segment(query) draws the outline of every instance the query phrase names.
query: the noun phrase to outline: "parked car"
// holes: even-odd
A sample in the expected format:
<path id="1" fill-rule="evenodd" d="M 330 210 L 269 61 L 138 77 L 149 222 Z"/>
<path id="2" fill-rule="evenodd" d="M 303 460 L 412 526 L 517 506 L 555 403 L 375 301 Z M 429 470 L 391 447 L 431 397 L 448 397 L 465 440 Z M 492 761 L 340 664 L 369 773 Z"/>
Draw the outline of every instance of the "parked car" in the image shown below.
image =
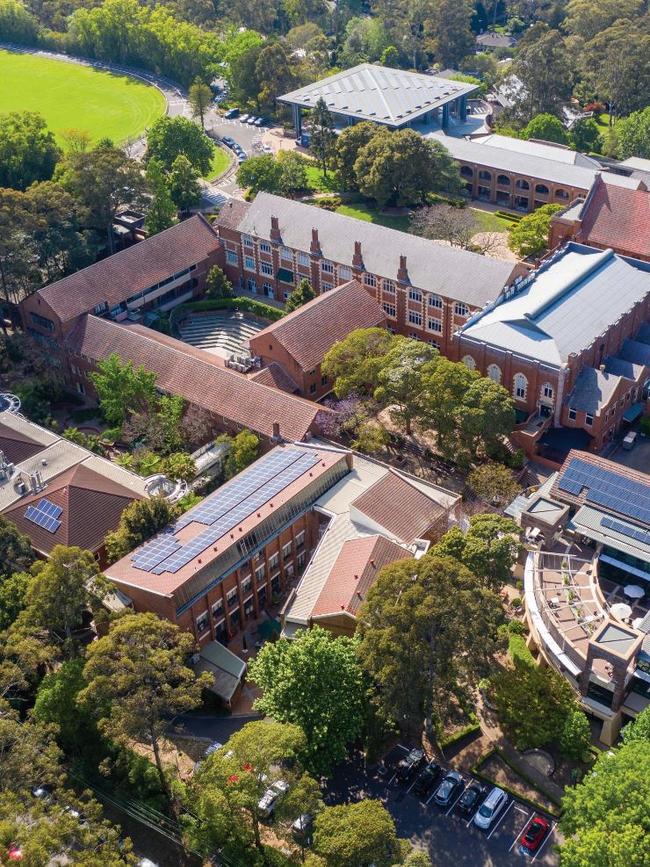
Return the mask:
<path id="1" fill-rule="evenodd" d="M 235 140 L 228 136 L 224 136 L 223 138 L 222 136 L 222 141 L 226 146 L 230 148 L 234 148 L 236 144 Z"/>
<path id="2" fill-rule="evenodd" d="M 508 801 L 508 796 L 505 791 L 495 786 L 491 790 L 474 816 L 474 824 L 482 830 L 488 830 Z"/>
<path id="3" fill-rule="evenodd" d="M 239 115 L 240 110 L 237 108 L 231 108 L 224 113 L 224 117 L 227 119 L 233 119 L 238 117 Z"/>
<path id="4" fill-rule="evenodd" d="M 218 741 L 214 741 L 209 744 L 203 752 L 201 758 L 195 762 L 193 769 L 195 773 L 201 765 L 205 760 L 207 758 L 215 752 L 223 748 L 223 744 Z"/>
<path id="5" fill-rule="evenodd" d="M 250 115 L 248 113 L 244 113 L 240 115 L 239 116 L 239 121 L 242 123 L 247 123 Z"/>
<path id="6" fill-rule="evenodd" d="M 430 793 L 442 774 L 442 768 L 437 764 L 432 762 L 426 765 L 419 773 L 413 785 L 412 790 L 417 796 L 424 797 Z"/>
<path id="7" fill-rule="evenodd" d="M 433 799 L 438 806 L 443 807 L 449 807 L 453 802 L 457 795 L 464 786 L 464 781 L 462 776 L 456 771 L 447 772 L 435 793 Z"/>
<path id="8" fill-rule="evenodd" d="M 637 438 L 637 431 L 632 431 L 627 433 L 623 440 L 622 444 L 623 450 L 631 450 L 634 446 L 636 442 Z"/>
<path id="9" fill-rule="evenodd" d="M 258 803 L 258 812 L 262 818 L 270 819 L 273 815 L 276 806 L 279 801 L 289 791 L 289 784 L 282 780 L 278 780 L 267 789 Z"/>
<path id="10" fill-rule="evenodd" d="M 268 121 L 265 117 L 257 117 L 254 124 L 257 127 L 262 127 L 266 125 Z"/>
<path id="11" fill-rule="evenodd" d="M 311 844 L 314 817 L 310 814 L 301 814 L 292 824 L 291 829 L 292 835 L 297 842 L 309 845 Z"/>
<path id="12" fill-rule="evenodd" d="M 255 125 L 255 124 L 258 119 L 257 117 L 253 115 L 249 115 L 246 121 L 247 125 Z"/>
<path id="13" fill-rule="evenodd" d="M 456 807 L 459 812 L 467 816 L 473 812 L 483 800 L 487 793 L 487 787 L 477 782 L 472 782 L 465 790 L 457 803 Z"/>
<path id="14" fill-rule="evenodd" d="M 40 784 L 31 788 L 31 792 L 32 796 L 38 799 L 43 800 L 50 800 L 52 796 L 53 788 L 50 784 Z"/>
<path id="15" fill-rule="evenodd" d="M 422 765 L 425 761 L 425 755 L 422 749 L 418 748 L 412 748 L 406 756 L 399 761 L 397 766 L 396 773 L 398 779 L 403 782 L 409 779 Z"/>
<path id="16" fill-rule="evenodd" d="M 534 855 L 539 849 L 550 829 L 550 823 L 544 818 L 540 816 L 535 816 L 531 822 L 524 829 L 520 837 L 520 853 L 524 855 Z"/>

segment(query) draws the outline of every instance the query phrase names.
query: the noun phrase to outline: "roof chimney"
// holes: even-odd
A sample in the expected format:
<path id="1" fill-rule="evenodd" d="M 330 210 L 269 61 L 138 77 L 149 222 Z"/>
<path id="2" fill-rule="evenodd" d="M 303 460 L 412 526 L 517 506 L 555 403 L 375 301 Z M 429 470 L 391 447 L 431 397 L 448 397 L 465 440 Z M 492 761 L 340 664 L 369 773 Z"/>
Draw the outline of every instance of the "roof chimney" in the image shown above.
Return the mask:
<path id="1" fill-rule="evenodd" d="M 282 239 L 277 216 L 271 216 L 271 223 L 270 240 L 276 243 L 280 243 Z"/>
<path id="2" fill-rule="evenodd" d="M 321 256 L 322 252 L 319 240 L 318 232 L 318 228 L 312 228 L 312 235 L 311 240 L 310 251 L 311 255 L 317 256 Z"/>
<path id="3" fill-rule="evenodd" d="M 648 192 L 648 187 L 646 183 L 644 181 L 640 181 L 637 188 L 640 191 Z"/>
<path id="4" fill-rule="evenodd" d="M 409 277 L 407 267 L 407 260 L 405 255 L 400 255 L 400 261 L 399 268 L 397 274 L 397 278 L 398 282 L 403 283 L 409 283 Z"/>
<path id="5" fill-rule="evenodd" d="M 599 366 L 599 371 L 604 373 L 606 365 L 603 363 L 602 362 Z"/>
<path id="6" fill-rule="evenodd" d="M 280 425 L 278 421 L 274 421 L 272 427 L 272 439 L 275 443 L 281 441 Z"/>
<path id="7" fill-rule="evenodd" d="M 363 262 L 363 258 L 361 248 L 361 241 L 354 241 L 354 253 L 352 261 L 353 268 L 363 269 L 364 265 Z"/>

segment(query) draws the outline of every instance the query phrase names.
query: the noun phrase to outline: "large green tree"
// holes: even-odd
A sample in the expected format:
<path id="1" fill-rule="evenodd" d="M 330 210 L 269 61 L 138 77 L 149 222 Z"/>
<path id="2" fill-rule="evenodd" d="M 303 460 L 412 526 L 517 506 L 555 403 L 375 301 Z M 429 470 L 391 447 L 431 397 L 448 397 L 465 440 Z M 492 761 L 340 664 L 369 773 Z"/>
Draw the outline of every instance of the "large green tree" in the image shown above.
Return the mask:
<path id="1" fill-rule="evenodd" d="M 214 151 L 214 145 L 201 129 L 192 121 L 181 116 L 170 117 L 165 115 L 153 123 L 147 134 L 147 160 L 158 159 L 165 171 L 170 171 L 177 157 L 182 154 L 202 176 L 208 174 Z"/>
<path id="2" fill-rule="evenodd" d="M 193 116 L 199 118 L 201 124 L 201 128 L 205 130 L 205 116 L 212 102 L 212 91 L 208 84 L 198 78 L 192 83 L 188 93 L 188 98 Z"/>
<path id="3" fill-rule="evenodd" d="M 74 757 L 82 755 L 85 747 L 90 743 L 96 743 L 98 735 L 96 724 L 88 708 L 78 706 L 76 699 L 78 694 L 87 685 L 83 677 L 84 658 L 77 658 L 63 663 L 57 670 L 46 675 L 39 686 L 32 715 L 34 720 L 44 724 L 50 724 L 56 727 L 56 739 L 67 756 Z"/>
<path id="4" fill-rule="evenodd" d="M 618 138 L 618 155 L 622 158 L 637 157 L 650 159 L 650 106 L 640 111 L 633 112 L 630 116 L 618 122 L 616 126 Z"/>
<path id="5" fill-rule="evenodd" d="M 450 557 L 440 556 L 433 550 L 417 561 L 403 561 L 384 567 L 370 590 L 359 614 L 358 627 L 361 636 L 360 657 L 363 666 L 377 684 L 381 706 L 386 714 L 402 727 L 416 729 L 447 703 L 454 692 L 475 683 L 490 670 L 496 653 L 500 645 L 496 630 L 503 617 L 499 596 L 484 585 L 461 563 Z"/>
<path id="6" fill-rule="evenodd" d="M 269 111 L 275 111 L 277 97 L 293 89 L 296 81 L 290 56 L 282 42 L 269 40 L 260 51 L 255 64 L 255 72 L 259 86 L 258 100 L 260 105 Z"/>
<path id="7" fill-rule="evenodd" d="M 60 765 L 61 754 L 55 740 L 55 727 L 29 717 L 23 721 L 17 712 L 3 702 L 0 705 L 0 793 L 13 792 L 17 794 L 27 794 L 32 786 L 40 784 L 55 784 L 61 782 L 62 772 Z"/>
<path id="8" fill-rule="evenodd" d="M 29 537 L 19 531 L 15 524 L 4 517 L 0 515 L 0 578 L 6 578 L 14 572 L 28 569 L 35 560 L 35 555 Z"/>
<path id="9" fill-rule="evenodd" d="M 173 162 L 167 177 L 169 192 L 176 207 L 182 214 L 199 204 L 201 197 L 201 188 L 199 182 L 199 174 L 192 164 L 184 154 L 180 154 Z"/>
<path id="10" fill-rule="evenodd" d="M 98 396 L 100 406 L 103 414 L 109 424 L 116 426 L 122 425 L 130 413 L 148 410 L 157 403 L 156 374 L 146 370 L 142 365 L 135 368 L 131 360 L 123 363 L 117 353 L 112 353 L 97 363 L 97 369 L 90 376 Z"/>
<path id="11" fill-rule="evenodd" d="M 523 85 L 517 96 L 516 111 L 522 120 L 527 122 L 540 113 L 559 114 L 562 106 L 570 98 L 573 81 L 573 63 L 571 53 L 567 50 L 562 35 L 557 31 L 538 24 L 538 29 L 529 33 L 525 42 L 519 49 L 510 69 Z"/>
<path id="12" fill-rule="evenodd" d="M 521 133 L 521 137 L 528 140 L 535 139 L 567 145 L 569 144 L 569 135 L 563 123 L 556 116 L 546 113 L 542 113 L 537 115 L 531 119 Z"/>
<path id="13" fill-rule="evenodd" d="M 49 131 L 43 117 L 35 112 L 11 112 L 7 114 L 0 114 L 0 187 L 10 187 L 20 190 L 25 190 L 34 182 L 48 180 L 52 177 L 56 164 L 60 157 L 61 153 L 55 141 L 53 133 Z"/>
<path id="14" fill-rule="evenodd" d="M 347 745 L 355 740 L 361 733 L 367 699 L 363 673 L 358 663 L 356 642 L 346 637 L 334 638 L 331 633 L 320 627 L 301 632 L 294 640 L 281 639 L 275 643 L 267 643 L 249 666 L 248 675 L 264 692 L 254 705 L 264 714 L 280 721 L 298 725 L 307 737 L 303 759 L 307 768 L 318 775 L 327 774 L 333 765 L 344 759 Z"/>
<path id="15" fill-rule="evenodd" d="M 304 277 L 295 289 L 291 291 L 286 302 L 285 308 L 287 312 L 294 311 L 315 298 L 315 294 L 308 279 Z"/>
<path id="16" fill-rule="evenodd" d="M 474 5 L 468 0 L 434 0 L 430 25 L 434 53 L 437 60 L 443 68 L 457 69 L 464 58 L 474 52 L 475 38 L 470 26 L 474 12 Z"/>
<path id="17" fill-rule="evenodd" d="M 406 434 L 412 434 L 412 421 L 422 417 L 425 398 L 425 394 L 422 385 L 422 376 L 438 355 L 437 350 L 422 341 L 397 336 L 382 361 L 377 374 L 377 387 L 373 395 L 377 401 L 391 408 L 391 415 L 394 421 L 404 427 Z"/>
<path id="18" fill-rule="evenodd" d="M 314 830 L 313 847 L 315 853 L 322 858 L 325 867 L 388 867 L 402 861 L 402 849 L 397 835 L 393 818 L 380 801 L 373 799 L 367 799 L 355 803 L 325 808 L 316 818 Z"/>
<path id="19" fill-rule="evenodd" d="M 334 161 L 338 177 L 343 190 L 357 189 L 357 175 L 355 169 L 355 164 L 360 152 L 374 137 L 379 129 L 377 125 L 370 122 L 360 122 L 342 130 L 336 140 Z"/>
<path id="20" fill-rule="evenodd" d="M 647 93 L 650 86 L 650 29 L 647 16 L 645 21 L 619 18 L 609 27 L 601 31 L 584 46 L 580 55 L 580 61 L 584 77 L 593 87 L 600 98 L 608 102 L 610 114 L 615 117 L 622 117 L 632 112 L 643 110 L 647 104 Z"/>
<path id="21" fill-rule="evenodd" d="M 171 717 L 196 707 L 201 701 L 201 689 L 211 683 L 212 679 L 206 672 L 198 678 L 186 663 L 195 646 L 194 636 L 152 613 L 126 615 L 112 623 L 109 633 L 89 646 L 83 676 L 88 685 L 78 695 L 77 700 L 97 717 L 100 730 L 106 735 L 119 742 L 129 746 L 135 739 L 151 748 L 163 791 L 172 795 L 163 762 L 161 742 Z"/>
<path id="22" fill-rule="evenodd" d="M 342 340 L 335 343 L 326 353 L 321 366 L 322 373 L 334 382 L 334 391 L 337 397 L 343 398 L 355 392 L 362 394 L 372 393 L 377 384 L 378 372 L 386 355 L 394 342 L 394 338 L 386 329 L 378 328 L 356 329 L 352 331 Z"/>
<path id="23" fill-rule="evenodd" d="M 310 148 L 317 159 L 324 175 L 327 176 L 327 169 L 332 158 L 336 140 L 332 116 L 322 96 L 317 102 L 310 116 Z"/>
<path id="24" fill-rule="evenodd" d="M 477 466 L 468 474 L 467 485 L 474 493 L 488 504 L 504 506 L 511 502 L 520 491 L 521 487 L 516 480 L 510 468 L 503 464 L 490 461 Z"/>
<path id="25" fill-rule="evenodd" d="M 152 193 L 152 198 L 145 219 L 145 227 L 149 235 L 154 235 L 172 226 L 176 221 L 176 208 L 170 193 L 168 181 L 159 160 L 151 158 L 147 166 L 146 177 Z"/>
<path id="26" fill-rule="evenodd" d="M 260 445 L 260 439 L 256 434 L 244 428 L 234 438 L 226 437 L 226 441 L 230 443 L 230 448 L 227 455 L 224 467 L 226 480 L 232 478 L 252 463 L 258 457 Z"/>
<path id="27" fill-rule="evenodd" d="M 548 247 L 549 232 L 552 215 L 562 209 L 562 205 L 552 204 L 545 204 L 524 217 L 509 230 L 508 244 L 513 251 L 522 258 L 535 257 L 543 253 Z"/>

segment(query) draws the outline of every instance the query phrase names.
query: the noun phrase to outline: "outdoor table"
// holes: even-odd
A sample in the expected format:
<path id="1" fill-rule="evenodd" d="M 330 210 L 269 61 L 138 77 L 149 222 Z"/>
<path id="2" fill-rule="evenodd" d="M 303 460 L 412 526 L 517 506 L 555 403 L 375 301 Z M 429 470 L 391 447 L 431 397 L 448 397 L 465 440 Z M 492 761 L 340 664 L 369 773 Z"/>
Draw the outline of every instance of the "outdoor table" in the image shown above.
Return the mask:
<path id="1" fill-rule="evenodd" d="M 638 599 L 644 596 L 645 592 L 643 588 L 637 585 L 631 584 L 624 587 L 624 594 L 628 597 L 634 599 Z"/>

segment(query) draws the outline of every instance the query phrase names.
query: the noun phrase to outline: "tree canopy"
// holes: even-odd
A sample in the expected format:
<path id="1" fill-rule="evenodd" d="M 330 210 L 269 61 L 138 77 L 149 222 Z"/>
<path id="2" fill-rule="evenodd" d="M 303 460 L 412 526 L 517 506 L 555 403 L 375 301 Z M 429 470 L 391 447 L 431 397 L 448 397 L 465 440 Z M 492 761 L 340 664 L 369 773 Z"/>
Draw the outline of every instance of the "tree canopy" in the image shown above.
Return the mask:
<path id="1" fill-rule="evenodd" d="M 342 340 L 335 343 L 327 352 L 321 365 L 321 372 L 334 382 L 334 390 L 339 399 L 354 393 L 367 393 L 374 389 L 381 363 L 392 343 L 392 335 L 386 329 L 378 328 L 356 329 L 352 331 Z"/>
<path id="2" fill-rule="evenodd" d="M 324 867 L 388 867 L 402 861 L 400 842 L 397 837 L 394 820 L 386 809 L 378 800 L 366 799 L 355 803 L 325 808 L 316 818 L 314 827 L 313 848 L 314 852 L 323 859 Z"/>
<path id="3" fill-rule="evenodd" d="M 102 412 L 108 423 L 113 426 L 121 426 L 131 412 L 141 412 L 148 409 L 157 402 L 156 374 L 146 370 L 142 365 L 135 367 L 131 361 L 122 362 L 117 353 L 113 353 L 98 362 L 96 371 L 89 375 L 97 393 Z"/>
<path id="4" fill-rule="evenodd" d="M 197 124 L 190 120 L 181 116 L 170 117 L 164 115 L 152 124 L 147 135 L 147 161 L 157 159 L 165 171 L 170 171 L 176 159 L 181 155 L 185 156 L 190 163 L 200 175 L 208 175 L 214 151 L 214 145 Z"/>
<path id="5" fill-rule="evenodd" d="M 219 437 L 217 441 L 224 441 L 229 443 L 230 447 L 225 462 L 224 468 L 226 480 L 232 478 L 252 463 L 258 457 L 260 445 L 260 439 L 256 434 L 246 429 L 244 429 L 232 438 L 226 435 Z"/>
<path id="6" fill-rule="evenodd" d="M 290 312 L 297 309 L 316 297 L 311 285 L 308 279 L 302 278 L 295 289 L 291 291 L 285 305 L 286 312 Z"/>
<path id="7" fill-rule="evenodd" d="M 550 224 L 553 214 L 562 209 L 562 205 L 552 204 L 545 204 L 524 217 L 510 228 L 508 242 L 510 248 L 522 258 L 538 256 L 546 250 L 548 246 Z"/>
<path id="8" fill-rule="evenodd" d="M 178 507 L 162 497 L 152 497 L 135 500 L 126 507 L 122 513 L 118 527 L 107 534 L 105 542 L 107 559 L 112 563 L 124 556 L 163 529 L 178 516 Z"/>
<path id="9" fill-rule="evenodd" d="M 49 180 L 52 176 L 57 162 L 61 154 L 53 134 L 48 128 L 42 116 L 35 112 L 12 112 L 0 115 L 0 187 L 9 187 L 25 191 L 33 182 Z"/>

